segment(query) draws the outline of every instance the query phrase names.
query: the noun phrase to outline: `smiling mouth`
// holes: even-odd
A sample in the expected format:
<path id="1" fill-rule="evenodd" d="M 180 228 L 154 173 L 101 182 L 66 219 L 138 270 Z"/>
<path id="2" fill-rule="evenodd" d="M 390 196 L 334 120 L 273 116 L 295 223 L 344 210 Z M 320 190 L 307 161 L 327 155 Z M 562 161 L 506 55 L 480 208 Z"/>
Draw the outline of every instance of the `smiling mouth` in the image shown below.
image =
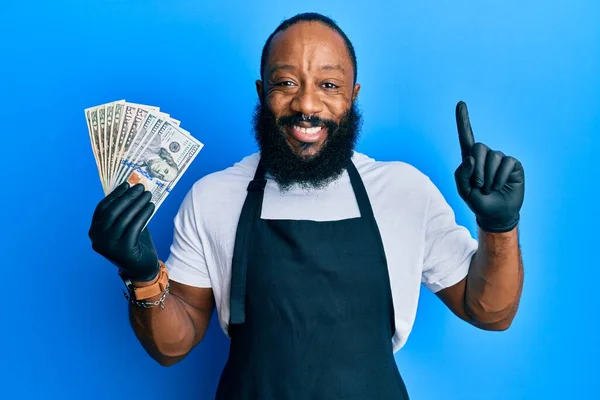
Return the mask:
<path id="1" fill-rule="evenodd" d="M 286 127 L 287 133 L 291 135 L 294 139 L 302 143 L 314 143 L 320 141 L 326 133 L 327 129 L 323 126 L 319 126 L 306 128 L 296 125 Z"/>

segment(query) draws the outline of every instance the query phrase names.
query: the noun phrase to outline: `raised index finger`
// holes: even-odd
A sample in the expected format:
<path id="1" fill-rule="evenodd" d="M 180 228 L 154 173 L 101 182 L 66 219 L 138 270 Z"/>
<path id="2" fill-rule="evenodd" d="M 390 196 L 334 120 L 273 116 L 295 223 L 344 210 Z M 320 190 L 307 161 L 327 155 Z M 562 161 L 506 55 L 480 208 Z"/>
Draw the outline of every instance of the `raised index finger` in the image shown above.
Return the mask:
<path id="1" fill-rule="evenodd" d="M 470 155 L 470 151 L 475 141 L 470 122 L 467 107 L 465 102 L 459 101 L 456 107 L 456 120 L 461 151 L 462 159 Z"/>

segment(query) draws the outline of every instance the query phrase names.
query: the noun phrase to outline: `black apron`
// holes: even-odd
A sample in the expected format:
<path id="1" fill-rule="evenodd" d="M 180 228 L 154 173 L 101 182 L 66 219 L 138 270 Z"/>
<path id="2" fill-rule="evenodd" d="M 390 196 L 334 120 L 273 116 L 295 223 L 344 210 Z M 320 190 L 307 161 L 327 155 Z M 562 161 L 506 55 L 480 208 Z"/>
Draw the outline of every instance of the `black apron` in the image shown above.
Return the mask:
<path id="1" fill-rule="evenodd" d="M 217 400 L 408 400 L 408 395 L 394 359 L 391 339 L 395 332 L 394 313 L 386 259 L 380 235 L 364 185 L 353 163 L 350 159 L 347 169 L 360 211 L 360 217 L 336 221 L 283 220 L 260 219 L 265 185 L 265 171 L 260 163 L 250 184 L 237 229 L 232 268 L 229 333 L 231 340 L 229 356 L 215 395 Z"/>

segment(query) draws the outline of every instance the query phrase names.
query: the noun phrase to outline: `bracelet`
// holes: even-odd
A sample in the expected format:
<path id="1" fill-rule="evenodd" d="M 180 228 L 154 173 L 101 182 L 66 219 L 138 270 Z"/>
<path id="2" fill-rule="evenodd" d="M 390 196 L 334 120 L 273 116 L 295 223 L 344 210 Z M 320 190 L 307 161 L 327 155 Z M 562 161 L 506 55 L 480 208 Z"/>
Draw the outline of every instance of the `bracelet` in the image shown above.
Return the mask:
<path id="1" fill-rule="evenodd" d="M 139 307 L 146 308 L 150 308 L 156 306 L 160 306 L 164 311 L 164 302 L 166 297 L 169 292 L 170 285 L 167 283 L 166 287 L 160 299 L 153 302 L 147 301 L 140 301 L 136 300 L 127 294 L 125 290 L 123 290 L 124 297 L 131 303 Z"/>
<path id="2" fill-rule="evenodd" d="M 159 270 L 157 276 L 151 281 L 137 288 L 133 283 L 130 278 L 121 271 L 118 273 L 122 279 L 125 286 L 123 293 L 126 299 L 133 304 L 139 307 L 148 308 L 159 305 L 164 310 L 164 301 L 169 291 L 169 281 L 167 269 L 162 261 L 159 261 Z M 156 301 L 144 301 L 147 299 L 154 298 L 162 293 L 162 295 L 160 299 Z"/>

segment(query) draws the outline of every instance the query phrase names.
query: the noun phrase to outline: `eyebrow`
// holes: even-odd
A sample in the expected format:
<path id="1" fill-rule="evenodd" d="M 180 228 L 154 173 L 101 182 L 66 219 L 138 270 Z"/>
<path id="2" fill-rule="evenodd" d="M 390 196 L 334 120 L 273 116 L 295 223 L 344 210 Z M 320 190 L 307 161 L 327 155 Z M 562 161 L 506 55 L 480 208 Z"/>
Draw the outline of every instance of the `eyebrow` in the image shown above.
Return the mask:
<path id="1" fill-rule="evenodd" d="M 336 70 L 341 72 L 341 73 L 345 74 L 345 69 L 341 66 L 343 65 L 337 64 L 333 65 L 327 64 L 328 65 L 324 65 L 319 69 L 323 70 L 332 71 Z"/>
<path id="2" fill-rule="evenodd" d="M 324 65 L 319 68 L 320 70 L 331 71 L 336 71 L 336 70 L 342 73 L 343 74 L 345 74 L 345 70 L 342 65 L 338 64 L 327 64 L 325 65 Z M 288 64 L 277 64 L 271 68 L 270 73 L 271 74 L 277 71 L 278 70 L 289 70 L 291 71 L 296 70 L 296 67 L 292 65 Z"/>

